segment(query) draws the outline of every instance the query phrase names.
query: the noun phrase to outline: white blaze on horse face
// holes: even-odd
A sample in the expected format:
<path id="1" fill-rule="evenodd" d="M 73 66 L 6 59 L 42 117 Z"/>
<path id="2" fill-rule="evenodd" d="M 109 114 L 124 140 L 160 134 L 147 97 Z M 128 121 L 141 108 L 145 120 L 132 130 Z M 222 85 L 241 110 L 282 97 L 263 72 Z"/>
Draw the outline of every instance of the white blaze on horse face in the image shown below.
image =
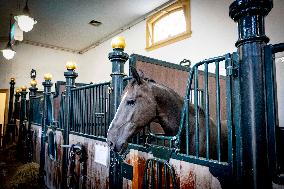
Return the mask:
<path id="1" fill-rule="evenodd" d="M 128 91 L 126 91 L 122 98 L 119 106 L 112 121 L 109 127 L 108 131 L 108 133 L 113 124 L 113 122 L 116 118 L 119 111 L 121 107 L 121 104 L 123 104 L 127 95 Z"/>

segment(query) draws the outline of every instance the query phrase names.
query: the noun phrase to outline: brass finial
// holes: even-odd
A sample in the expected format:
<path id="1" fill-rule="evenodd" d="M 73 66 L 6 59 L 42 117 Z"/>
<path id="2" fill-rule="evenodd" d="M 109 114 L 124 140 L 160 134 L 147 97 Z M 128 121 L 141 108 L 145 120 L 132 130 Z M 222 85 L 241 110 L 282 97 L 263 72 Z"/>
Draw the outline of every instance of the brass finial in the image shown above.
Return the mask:
<path id="1" fill-rule="evenodd" d="M 37 85 L 37 82 L 34 78 L 33 80 L 31 80 L 30 84 L 33 88 L 34 87 Z"/>
<path id="2" fill-rule="evenodd" d="M 10 80 L 13 81 L 15 81 L 15 78 L 12 77 Z"/>
<path id="3" fill-rule="evenodd" d="M 16 91 L 17 95 L 18 94 L 22 91 L 21 90 L 19 87 Z"/>
<path id="4" fill-rule="evenodd" d="M 52 79 L 52 75 L 50 73 L 46 73 L 45 75 L 44 73 L 44 77 L 45 81 L 51 81 Z"/>
<path id="5" fill-rule="evenodd" d="M 66 66 L 67 70 L 75 70 L 76 68 L 76 63 L 71 61 L 67 61 Z"/>
<path id="6" fill-rule="evenodd" d="M 21 91 L 26 91 L 27 87 L 26 86 L 22 86 L 21 89 Z"/>
<path id="7" fill-rule="evenodd" d="M 115 48 L 119 48 L 124 49 L 126 45 L 125 40 L 125 38 L 120 36 L 116 36 L 118 37 L 113 38 L 111 42 L 111 45 L 113 49 Z"/>

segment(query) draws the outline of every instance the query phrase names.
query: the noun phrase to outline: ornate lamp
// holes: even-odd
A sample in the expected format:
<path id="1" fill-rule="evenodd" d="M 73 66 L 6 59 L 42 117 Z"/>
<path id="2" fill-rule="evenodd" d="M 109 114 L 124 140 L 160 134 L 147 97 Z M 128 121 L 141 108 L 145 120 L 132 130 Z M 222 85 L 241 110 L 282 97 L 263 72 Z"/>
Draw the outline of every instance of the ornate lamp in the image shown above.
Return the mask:
<path id="1" fill-rule="evenodd" d="M 7 45 L 5 49 L 3 50 L 2 51 L 4 57 L 8 60 L 12 59 L 14 57 L 15 53 L 16 53 L 12 47 L 11 38 L 11 34 L 12 20 L 12 16 L 11 14 L 10 21 L 9 36 L 9 40 Z"/>
<path id="2" fill-rule="evenodd" d="M 23 10 L 23 13 L 21 15 L 15 16 L 15 19 L 18 23 L 19 28 L 23 31 L 26 32 L 28 32 L 32 30 L 35 23 L 36 25 L 37 21 L 31 16 L 30 11 L 28 7 L 28 0 L 26 0 L 26 2 L 25 6 Z"/>

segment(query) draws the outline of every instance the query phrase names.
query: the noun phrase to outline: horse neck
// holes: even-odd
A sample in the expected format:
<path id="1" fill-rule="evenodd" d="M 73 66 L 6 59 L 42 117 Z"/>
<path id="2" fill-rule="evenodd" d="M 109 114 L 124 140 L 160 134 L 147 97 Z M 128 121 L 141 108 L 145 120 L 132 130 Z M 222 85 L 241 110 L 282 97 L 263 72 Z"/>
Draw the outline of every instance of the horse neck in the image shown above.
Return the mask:
<path id="1" fill-rule="evenodd" d="M 153 91 L 157 104 L 157 122 L 161 125 L 164 130 L 165 134 L 169 136 L 177 134 L 179 127 L 180 120 L 182 107 L 183 103 L 182 97 L 179 95 L 173 90 L 164 86 L 157 84 L 153 84 Z"/>

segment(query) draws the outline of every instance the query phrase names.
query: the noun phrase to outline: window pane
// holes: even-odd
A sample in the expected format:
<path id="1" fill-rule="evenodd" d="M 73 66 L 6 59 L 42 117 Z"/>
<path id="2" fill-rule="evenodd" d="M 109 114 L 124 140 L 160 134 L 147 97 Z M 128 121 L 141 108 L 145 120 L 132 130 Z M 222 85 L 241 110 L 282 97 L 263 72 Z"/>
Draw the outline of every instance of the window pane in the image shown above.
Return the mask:
<path id="1" fill-rule="evenodd" d="M 168 15 L 157 21 L 154 25 L 154 43 L 158 42 L 165 39 L 172 37 L 178 34 L 182 33 L 186 31 L 186 23 L 184 14 L 183 10 L 178 10 Z"/>

